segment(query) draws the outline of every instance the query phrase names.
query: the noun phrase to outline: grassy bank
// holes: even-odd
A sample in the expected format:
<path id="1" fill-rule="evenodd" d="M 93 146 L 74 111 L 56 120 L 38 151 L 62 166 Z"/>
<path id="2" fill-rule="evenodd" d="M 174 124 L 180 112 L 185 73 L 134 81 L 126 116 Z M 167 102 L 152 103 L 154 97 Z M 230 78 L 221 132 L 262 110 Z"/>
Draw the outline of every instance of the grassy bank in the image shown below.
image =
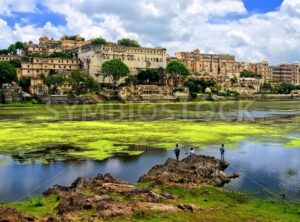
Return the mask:
<path id="1" fill-rule="evenodd" d="M 216 222 L 233 221 L 300 221 L 300 204 L 289 204 L 282 202 L 269 201 L 256 199 L 250 197 L 244 194 L 228 191 L 213 187 L 205 187 L 189 190 L 176 187 L 169 187 L 167 188 L 156 188 L 177 196 L 179 198 L 169 204 L 175 205 L 180 204 L 194 204 L 200 208 L 200 212 L 194 213 L 178 211 L 178 212 L 141 211 L 136 213 L 133 217 L 125 218 L 119 218 L 108 220 L 111 221 L 151 221 L 155 222 L 168 221 L 174 221 L 178 222 L 189 221 L 212 221 Z M 55 196 L 51 196 L 47 198 L 42 197 L 38 198 L 33 198 L 26 202 L 7 204 L 3 206 L 16 208 L 18 210 L 29 215 L 40 217 L 47 216 L 55 216 L 58 202 Z M 86 210 L 87 211 L 74 212 L 74 215 L 78 215 L 79 219 L 83 214 L 85 218 L 90 218 L 91 219 L 94 212 Z M 126 201 L 126 196 L 111 194 L 110 197 L 125 201 Z"/>

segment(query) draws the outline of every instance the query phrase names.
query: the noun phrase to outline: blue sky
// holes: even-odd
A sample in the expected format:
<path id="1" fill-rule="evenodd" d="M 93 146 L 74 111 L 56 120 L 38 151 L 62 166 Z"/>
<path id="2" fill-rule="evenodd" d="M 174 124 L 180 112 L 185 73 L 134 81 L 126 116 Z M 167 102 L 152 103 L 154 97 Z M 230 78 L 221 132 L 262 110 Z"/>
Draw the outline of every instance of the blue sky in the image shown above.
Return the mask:
<path id="1" fill-rule="evenodd" d="M 177 51 L 200 49 L 202 51 L 214 53 L 229 53 L 235 55 L 238 60 L 253 61 L 269 60 L 272 65 L 283 61 L 291 62 L 300 61 L 300 29 L 300 0 L 171 0 L 49 0 L 45 1 L 35 0 L 1 0 L 0 9 L 0 48 L 4 48 L 17 40 L 37 42 L 40 35 L 45 34 L 53 38 L 58 38 L 66 34 L 79 34 L 87 38 L 103 37 L 110 41 L 115 41 L 120 38 L 125 37 L 136 39 L 142 44 L 149 47 L 160 46 L 167 48 L 170 55 Z"/>
<path id="2" fill-rule="evenodd" d="M 243 0 L 244 3 L 246 8 L 249 12 L 256 12 L 263 13 L 273 11 L 279 8 L 283 1 L 284 0 Z"/>

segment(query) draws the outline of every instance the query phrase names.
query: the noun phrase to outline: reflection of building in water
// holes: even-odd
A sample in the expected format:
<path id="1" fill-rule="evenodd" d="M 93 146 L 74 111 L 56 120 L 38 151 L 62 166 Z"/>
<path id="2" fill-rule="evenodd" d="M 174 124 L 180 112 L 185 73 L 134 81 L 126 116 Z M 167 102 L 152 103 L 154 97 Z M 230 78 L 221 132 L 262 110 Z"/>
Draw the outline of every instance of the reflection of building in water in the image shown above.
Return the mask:
<path id="1" fill-rule="evenodd" d="M 161 68 L 165 69 L 167 64 L 166 57 L 166 49 L 160 48 L 127 47 L 121 46 L 113 43 L 109 43 L 105 45 L 88 44 L 83 46 L 78 49 L 78 57 L 83 64 L 84 71 L 86 71 L 100 83 L 112 83 L 111 79 L 104 79 L 100 72 L 102 64 L 107 61 L 114 59 L 119 59 L 123 61 L 128 67 L 133 75 L 137 74 L 139 70 L 143 70 L 147 68 L 154 68 L 156 69 Z"/>
<path id="2" fill-rule="evenodd" d="M 174 101 L 178 100 L 181 101 L 185 101 L 189 99 L 189 89 L 184 87 L 176 89 L 170 86 L 145 85 L 138 85 L 136 86 L 129 86 L 121 88 L 118 95 L 121 100 L 126 101 Z"/>

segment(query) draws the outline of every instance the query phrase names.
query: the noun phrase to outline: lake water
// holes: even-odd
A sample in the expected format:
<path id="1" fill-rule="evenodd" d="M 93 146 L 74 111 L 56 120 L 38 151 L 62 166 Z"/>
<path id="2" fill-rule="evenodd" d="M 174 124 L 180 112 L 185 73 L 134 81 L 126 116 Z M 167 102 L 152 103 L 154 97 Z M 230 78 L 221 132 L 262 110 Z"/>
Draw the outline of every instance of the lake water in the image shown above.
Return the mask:
<path id="1" fill-rule="evenodd" d="M 234 180 L 225 187 L 235 191 L 250 193 L 261 198 L 286 199 L 292 201 L 300 201 L 300 150 L 297 144 L 294 149 L 286 147 L 286 143 L 291 139 L 300 138 L 299 126 L 300 122 L 300 101 L 292 101 L 278 101 L 260 102 L 262 101 L 208 103 L 132 104 L 101 104 L 90 106 L 64 106 L 0 107 L 0 121 L 3 131 L 0 135 L 10 139 L 0 143 L 0 153 L 17 154 L 23 151 L 23 145 L 32 146 L 39 138 L 35 139 L 31 132 L 39 133 L 45 129 L 45 134 L 40 134 L 41 138 L 49 137 L 49 141 L 57 142 L 57 138 L 64 142 L 64 138 L 57 137 L 57 134 L 64 132 L 49 129 L 48 123 L 57 122 L 56 130 L 60 130 L 59 123 L 65 121 L 73 121 L 74 129 L 78 130 L 78 134 L 73 134 L 72 138 L 80 138 L 79 142 L 88 138 L 88 134 L 80 135 L 88 129 L 91 133 L 104 132 L 92 126 L 76 129 L 82 121 L 105 121 L 110 122 L 117 119 L 123 123 L 129 120 L 138 121 L 166 120 L 172 122 L 173 120 L 184 119 L 210 127 L 211 121 L 228 124 L 238 122 L 251 127 L 251 124 L 284 131 L 281 135 L 274 136 L 270 134 L 261 138 L 242 137 L 233 149 L 226 149 L 225 159 L 230 163 L 230 167 L 225 171 L 229 174 L 235 172 L 240 173 L 240 178 Z M 99 173 L 103 174 L 109 173 L 118 178 L 134 183 L 144 174 L 157 164 L 162 164 L 169 158 L 174 156 L 173 150 L 151 149 L 138 156 L 131 156 L 115 157 L 100 161 L 91 160 L 64 162 L 58 161 L 47 164 L 32 163 L 28 164 L 21 164 L 13 159 L 8 155 L 0 155 L 0 202 L 8 202 L 25 200 L 29 195 L 37 195 L 56 184 L 68 186 L 78 177 L 94 177 Z M 219 146 L 207 146 L 195 151 L 200 154 L 214 156 L 219 158 Z M 137 137 L 130 130 L 128 134 L 127 129 L 118 133 L 121 138 L 133 138 Z M 223 136 L 229 136 L 218 132 L 209 144 L 218 144 L 213 140 L 219 137 L 223 140 Z M 150 138 L 145 138 L 141 144 L 146 144 L 147 141 L 152 142 Z M 184 148 L 182 158 L 186 156 L 188 148 Z M 230 136 L 238 136 L 238 132 L 233 131 Z M 173 134 L 169 134 L 173 144 Z M 239 107 L 246 107 L 247 112 Z M 156 140 L 160 135 L 156 132 Z M 10 135 L 15 135 L 11 141 Z M 157 128 L 157 130 L 164 130 L 164 128 Z M 198 143 L 191 143 L 196 147 Z M 23 135 L 29 132 L 28 137 Z M 148 131 L 142 131 L 147 135 Z M 96 136 L 92 140 L 98 140 Z M 181 126 L 187 127 L 185 123 Z M 112 140 L 118 138 L 113 136 Z M 120 114 L 123 118 L 118 118 Z M 111 138 L 101 138 L 107 140 Z M 154 118 L 153 113 L 157 114 Z M 179 143 L 184 141 L 175 141 Z M 38 130 L 34 130 L 39 126 Z"/>
<path id="2" fill-rule="evenodd" d="M 93 160 L 69 162 L 56 162 L 49 164 L 41 164 L 21 165 L 8 157 L 1 156 L 0 158 L 5 158 L 13 164 L 9 166 L 0 167 L 0 201 L 10 202 L 11 201 L 20 201 L 25 199 L 30 195 L 35 195 L 40 193 L 56 184 L 65 185 L 69 185 L 78 177 L 91 177 L 95 176 L 99 173 L 110 173 L 116 177 L 133 183 L 137 182 L 138 178 L 144 174 L 155 165 L 164 163 L 170 157 L 174 157 L 173 150 L 150 150 L 139 156 L 123 157 L 116 157 L 101 161 L 93 161 Z M 241 176 L 229 184 L 225 186 L 232 190 L 251 193 L 258 197 L 267 198 L 271 197 L 277 199 L 285 198 L 291 201 L 295 201 L 300 200 L 300 149 L 287 149 L 279 144 L 269 143 L 255 143 L 248 141 L 239 143 L 237 148 L 233 149 L 226 149 L 225 159 L 232 165 L 226 170 L 227 173 L 238 172 Z M 219 147 L 208 147 L 203 150 L 197 150 L 197 154 L 202 154 L 219 157 Z M 186 157 L 185 153 L 189 150 L 184 147 L 181 158 Z"/>

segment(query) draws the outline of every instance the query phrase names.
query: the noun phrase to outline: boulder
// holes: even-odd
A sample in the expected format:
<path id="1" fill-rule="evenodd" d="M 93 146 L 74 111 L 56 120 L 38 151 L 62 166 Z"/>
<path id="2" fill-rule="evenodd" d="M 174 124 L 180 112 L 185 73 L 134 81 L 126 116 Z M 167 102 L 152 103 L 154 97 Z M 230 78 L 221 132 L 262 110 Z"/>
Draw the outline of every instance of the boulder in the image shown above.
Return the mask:
<path id="1" fill-rule="evenodd" d="M 208 184 L 218 186 L 222 186 L 227 183 L 228 183 L 234 178 L 239 177 L 236 173 L 231 176 L 229 176 L 223 171 L 230 165 L 227 163 L 209 156 L 197 155 L 194 154 L 189 156 L 181 161 L 177 161 L 171 158 L 167 160 L 165 164 L 153 167 L 150 171 L 139 179 L 139 182 L 147 182 L 153 185 L 173 185 L 175 184 L 185 186 L 193 186 L 203 184 Z"/>
<path id="2" fill-rule="evenodd" d="M 0 208 L 0 221 L 3 222 L 33 222 L 37 221 L 37 219 L 31 216 L 26 215 L 16 210 L 11 208 L 1 207 Z"/>

